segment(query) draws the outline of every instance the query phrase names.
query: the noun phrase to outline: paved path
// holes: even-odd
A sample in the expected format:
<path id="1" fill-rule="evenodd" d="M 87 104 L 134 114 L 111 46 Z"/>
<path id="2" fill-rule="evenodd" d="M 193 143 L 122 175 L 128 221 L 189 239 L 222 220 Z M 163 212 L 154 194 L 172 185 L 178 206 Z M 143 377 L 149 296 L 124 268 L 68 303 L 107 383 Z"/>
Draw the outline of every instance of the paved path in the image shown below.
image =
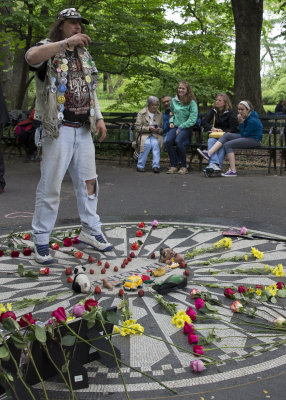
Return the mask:
<path id="1" fill-rule="evenodd" d="M 102 261 L 108 260 L 111 266 L 107 274 L 119 279 L 130 273 L 148 272 L 151 264 L 150 254 L 154 251 L 157 257 L 160 247 L 170 246 L 183 253 L 194 247 L 205 246 L 221 238 L 221 227 L 244 225 L 253 230 L 285 236 L 285 176 L 268 175 L 246 171 L 237 178 L 232 179 L 222 178 L 206 179 L 198 172 L 185 176 L 172 176 L 162 173 L 157 175 L 150 172 L 140 174 L 130 168 L 120 168 L 116 165 L 99 164 L 100 190 L 99 213 L 104 223 L 104 230 L 107 236 L 116 246 L 114 252 L 101 256 Z M 217 284 L 219 289 L 207 286 L 203 289 L 224 303 L 219 310 L 224 314 L 223 321 L 199 324 L 207 329 L 198 333 L 205 338 L 215 325 L 223 343 L 212 343 L 213 355 L 222 361 L 220 374 L 211 366 L 200 375 L 192 375 L 189 371 L 190 355 L 162 343 L 137 336 L 131 338 L 115 338 L 114 342 L 121 349 L 124 360 L 157 378 L 178 391 L 176 396 L 128 368 L 124 370 L 132 399 L 194 399 L 198 400 L 227 399 L 231 396 L 235 399 L 279 399 L 286 388 L 285 379 L 285 346 L 274 347 L 272 351 L 260 352 L 274 339 L 265 335 L 254 339 L 255 334 L 248 327 L 244 331 L 228 308 L 230 301 L 223 296 L 222 287 L 227 284 L 262 285 L 272 284 L 278 279 L 270 276 L 232 275 L 228 270 L 240 267 L 240 263 L 226 263 L 207 267 L 191 262 L 189 266 L 191 273 L 187 288 L 170 294 L 167 298 L 185 308 L 191 304 L 188 290 L 202 283 Z M 34 193 L 39 175 L 38 164 L 23 164 L 17 160 L 9 160 L 6 164 L 7 191 L 0 198 L 0 226 L 2 235 L 8 234 L 11 230 L 23 232 L 29 230 L 34 206 Z M 18 260 L 5 257 L 1 259 L 0 279 L 2 288 L 0 302 L 30 296 L 44 297 L 69 289 L 63 267 L 76 265 L 79 261 L 66 251 L 62 250 L 56 253 L 56 267 L 49 276 L 36 283 L 9 275 L 17 270 Z M 142 299 L 135 292 L 128 295 L 130 306 L 134 315 L 147 331 L 183 346 L 187 346 L 186 337 L 171 324 L 169 315 L 159 308 L 151 295 L 147 293 Z M 110 371 L 96 363 L 88 367 L 91 383 L 90 388 L 79 393 L 79 400 L 102 399 L 120 400 L 125 398 L 117 371 Z M 249 241 L 240 239 L 235 241 L 233 248 L 227 255 L 240 255 L 249 252 L 252 244 L 265 253 L 263 262 L 255 261 L 255 266 L 263 267 L 266 262 L 272 266 L 282 263 L 285 267 L 286 244 L 261 240 Z M 62 191 L 62 200 L 57 225 L 69 230 L 69 226 L 78 224 L 77 211 L 70 179 L 66 176 Z M 137 225 L 140 220 L 149 221 L 143 243 L 134 260 L 116 275 L 111 272 L 114 265 L 119 266 L 130 250 L 130 244 L 134 241 Z M 60 305 L 69 308 L 82 297 L 67 294 L 48 307 L 37 306 L 32 310 L 40 319 L 47 319 L 51 311 Z M 99 302 L 107 306 L 120 304 L 115 289 L 111 292 L 104 290 Z M 247 355 L 254 340 L 259 352 L 258 356 L 235 361 L 230 358 Z M 54 400 L 66 398 L 52 381 L 48 387 Z M 81 245 L 76 245 L 85 254 L 80 263 L 87 264 L 87 258 L 91 253 L 97 260 L 99 255 Z M 154 218 L 168 225 L 162 229 L 150 230 L 150 223 Z M 36 267 L 32 257 L 21 257 L 21 261 L 31 268 Z M 92 277 L 93 285 L 100 283 L 101 275 L 97 269 Z M 272 320 L 262 306 L 259 317 Z M 279 302 L 277 310 L 285 316 L 284 304 Z M 208 271 L 213 268 L 222 271 L 217 275 L 210 275 Z M 243 263 L 244 268 L 253 268 L 253 262 Z M 205 255 L 197 257 L 196 262 L 209 258 Z M 226 334 L 225 328 L 229 329 L 230 335 Z M 233 341 L 235 349 L 230 349 Z"/>

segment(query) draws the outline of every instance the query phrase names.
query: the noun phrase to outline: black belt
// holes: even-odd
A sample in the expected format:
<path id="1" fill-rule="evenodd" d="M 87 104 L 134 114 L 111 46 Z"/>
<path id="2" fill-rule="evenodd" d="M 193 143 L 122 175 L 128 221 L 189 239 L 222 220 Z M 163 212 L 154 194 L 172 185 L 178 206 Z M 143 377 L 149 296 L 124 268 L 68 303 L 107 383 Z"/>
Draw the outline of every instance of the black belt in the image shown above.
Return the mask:
<path id="1" fill-rule="evenodd" d="M 77 128 L 85 126 L 89 123 L 87 122 L 82 123 L 80 122 L 76 122 L 64 120 L 62 121 L 62 125 L 70 127 Z"/>

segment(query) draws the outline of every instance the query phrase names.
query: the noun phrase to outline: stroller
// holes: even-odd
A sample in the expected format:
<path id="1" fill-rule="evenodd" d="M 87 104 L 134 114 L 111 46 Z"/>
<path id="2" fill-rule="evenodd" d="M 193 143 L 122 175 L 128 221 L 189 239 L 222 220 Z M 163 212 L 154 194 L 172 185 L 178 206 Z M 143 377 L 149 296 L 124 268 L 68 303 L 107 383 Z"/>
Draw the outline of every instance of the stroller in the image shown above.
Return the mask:
<path id="1" fill-rule="evenodd" d="M 37 128 L 40 124 L 40 122 L 34 119 L 35 108 L 33 109 L 30 114 L 28 118 L 18 123 L 15 128 L 15 133 L 17 141 L 23 145 L 25 149 L 26 155 L 25 162 L 37 161 L 38 157 L 37 156 L 37 148 L 35 144 L 35 132 Z"/>

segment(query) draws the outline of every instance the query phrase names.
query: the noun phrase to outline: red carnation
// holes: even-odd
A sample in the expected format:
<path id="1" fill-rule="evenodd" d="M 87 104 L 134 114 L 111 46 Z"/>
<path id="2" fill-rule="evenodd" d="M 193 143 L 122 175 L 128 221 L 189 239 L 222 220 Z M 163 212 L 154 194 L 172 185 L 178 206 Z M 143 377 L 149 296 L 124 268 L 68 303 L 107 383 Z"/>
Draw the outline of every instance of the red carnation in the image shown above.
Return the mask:
<path id="1" fill-rule="evenodd" d="M 140 222 L 138 225 L 139 228 L 144 228 L 145 226 L 144 222 Z"/>
<path id="2" fill-rule="evenodd" d="M 4 254 L 4 251 L 2 250 L 0 250 L 0 256 L 1 258 Z"/>
<path id="3" fill-rule="evenodd" d="M 199 345 L 194 345 L 193 347 L 193 351 L 195 356 L 199 356 L 204 354 L 204 347 Z"/>
<path id="4" fill-rule="evenodd" d="M 238 289 L 238 293 L 245 293 L 246 292 L 246 288 L 242 285 L 243 286 L 239 286 Z"/>
<path id="5" fill-rule="evenodd" d="M 284 286 L 285 288 L 285 284 L 284 283 L 280 281 L 281 282 L 277 282 L 276 285 L 277 289 L 279 289 L 279 290 L 283 288 Z"/>
<path id="6" fill-rule="evenodd" d="M 131 245 L 131 249 L 134 250 L 138 250 L 139 248 L 139 246 L 137 242 L 135 242 Z"/>
<path id="7" fill-rule="evenodd" d="M 143 231 L 141 230 L 137 230 L 136 233 L 136 237 L 142 237 L 143 235 Z"/>

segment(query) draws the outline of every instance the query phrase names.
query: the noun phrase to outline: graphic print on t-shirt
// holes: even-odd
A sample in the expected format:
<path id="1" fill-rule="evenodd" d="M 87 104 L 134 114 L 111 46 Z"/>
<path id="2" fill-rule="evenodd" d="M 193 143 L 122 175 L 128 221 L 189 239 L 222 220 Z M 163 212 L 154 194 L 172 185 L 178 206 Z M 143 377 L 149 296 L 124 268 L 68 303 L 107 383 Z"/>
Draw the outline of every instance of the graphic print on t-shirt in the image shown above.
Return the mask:
<path id="1" fill-rule="evenodd" d="M 73 52 L 69 52 L 68 63 L 68 73 L 67 90 L 65 93 L 66 102 L 65 103 L 65 110 L 64 114 L 66 119 L 72 121 L 81 121 L 89 116 L 90 104 L 90 94 L 87 82 L 86 82 L 81 63 L 78 56 L 77 51 Z"/>

